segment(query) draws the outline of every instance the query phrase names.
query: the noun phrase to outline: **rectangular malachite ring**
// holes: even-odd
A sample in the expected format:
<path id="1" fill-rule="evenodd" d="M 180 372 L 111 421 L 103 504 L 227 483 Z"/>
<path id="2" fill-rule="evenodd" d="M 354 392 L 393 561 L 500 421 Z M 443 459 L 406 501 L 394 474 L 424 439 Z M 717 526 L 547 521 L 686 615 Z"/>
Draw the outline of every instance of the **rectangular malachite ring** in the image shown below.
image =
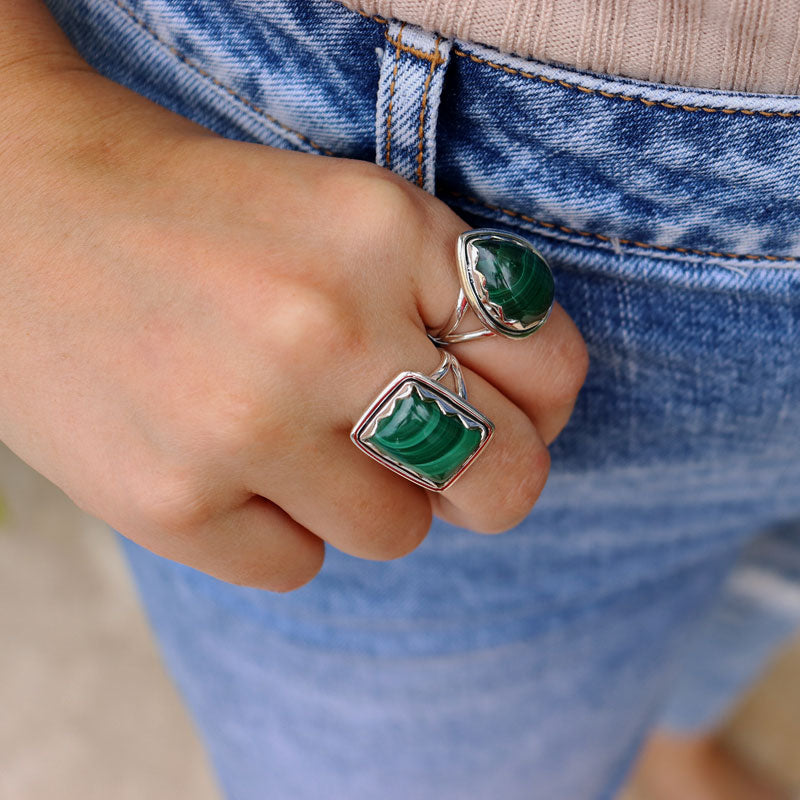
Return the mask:
<path id="1" fill-rule="evenodd" d="M 414 372 L 403 372 L 390 382 L 365 412 L 351 431 L 351 439 L 364 452 L 388 468 L 420 486 L 436 491 L 443 491 L 458 478 L 486 445 L 494 432 L 494 424 L 475 408 L 437 381 L 426 375 Z"/>

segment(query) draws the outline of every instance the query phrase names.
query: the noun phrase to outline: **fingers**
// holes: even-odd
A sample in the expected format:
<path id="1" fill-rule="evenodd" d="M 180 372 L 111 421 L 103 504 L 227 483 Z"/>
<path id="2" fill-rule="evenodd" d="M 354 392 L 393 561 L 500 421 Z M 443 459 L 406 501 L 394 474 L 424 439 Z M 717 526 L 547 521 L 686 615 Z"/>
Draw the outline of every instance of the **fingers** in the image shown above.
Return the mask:
<path id="1" fill-rule="evenodd" d="M 547 322 L 531 336 L 514 340 L 499 334 L 448 346 L 461 362 L 486 378 L 528 415 L 546 444 L 551 443 L 567 423 L 588 367 L 588 354 L 581 335 L 562 307 L 556 302 Z M 431 216 L 431 224 L 426 228 L 422 242 L 423 254 L 419 260 L 414 285 L 421 325 L 433 330 L 439 329 L 452 314 L 459 291 L 456 250 L 457 237 L 469 228 L 458 216 L 442 205 Z M 478 330 L 484 327 L 472 310 L 468 309 L 459 327 L 459 332 Z"/>
<path id="2" fill-rule="evenodd" d="M 251 477 L 250 490 L 265 494 L 290 513 L 295 520 L 341 550 L 360 557 L 375 559 L 395 558 L 411 551 L 422 541 L 430 525 L 431 505 L 447 520 L 480 532 L 497 532 L 513 526 L 528 514 L 545 482 L 549 464 L 548 452 L 529 417 L 489 382 L 469 369 L 463 370 L 470 402 L 496 425 L 493 438 L 459 479 L 438 500 L 436 493 L 419 488 L 360 451 L 349 438 L 349 432 L 356 420 L 394 376 L 408 369 L 428 375 L 440 362 L 440 352 L 410 319 L 392 329 L 394 346 L 388 339 L 372 359 L 366 359 L 360 372 L 351 372 L 352 385 L 339 385 L 343 416 L 328 429 L 305 433 L 303 442 L 296 442 L 293 451 L 276 459 L 282 468 L 276 471 L 267 460 Z M 293 453 L 302 453 L 302 459 L 292 462 Z"/>
<path id="3" fill-rule="evenodd" d="M 587 372 L 588 356 L 584 341 L 574 324 L 560 305 L 555 303 L 548 321 L 529 338 L 514 340 L 498 335 L 448 346 L 462 364 L 471 368 L 489 381 L 528 415 L 545 443 L 549 445 L 566 425 Z M 480 324 L 475 320 L 475 328 Z"/>
<path id="4" fill-rule="evenodd" d="M 265 478 L 263 474 L 255 480 L 268 486 L 271 499 L 290 512 L 295 520 L 343 552 L 359 557 L 374 560 L 390 560 L 406 555 L 419 545 L 429 530 L 432 514 L 426 491 L 387 469 L 358 450 L 349 438 L 349 430 L 340 427 L 319 434 L 302 449 L 303 459 L 296 466 Z"/>
<path id="5" fill-rule="evenodd" d="M 136 541 L 159 555 L 179 562 L 230 583 L 280 592 L 296 589 L 310 581 L 320 571 L 324 558 L 324 542 L 290 517 L 285 511 L 263 497 L 252 496 L 241 505 L 200 525 L 195 521 L 184 531 L 172 529 L 168 536 L 161 530 L 152 531 L 150 535 L 136 537 Z"/>
<path id="6" fill-rule="evenodd" d="M 484 450 L 460 477 L 441 494 L 431 493 L 431 503 L 436 514 L 451 523 L 483 533 L 495 533 L 507 530 L 522 521 L 530 512 L 545 484 L 549 469 L 549 452 L 533 424 L 526 414 L 480 375 L 462 365 L 469 403 L 486 415 L 495 425 L 494 435 Z"/>
<path id="7" fill-rule="evenodd" d="M 390 560 L 409 553 L 423 540 L 429 528 L 432 514 L 426 491 L 366 456 L 352 443 L 349 434 L 355 422 L 391 379 L 404 370 L 432 371 L 439 362 L 439 353 L 413 321 L 401 317 L 397 323 L 376 326 L 375 337 L 364 352 L 331 349 L 326 364 L 312 363 L 311 368 L 316 374 L 322 367 L 329 371 L 325 380 L 312 383 L 310 379 L 299 382 L 300 390 L 291 399 L 292 435 L 254 437 L 257 448 L 243 477 L 248 490 L 268 498 L 286 510 L 296 521 L 342 551 L 355 556 L 376 560 Z"/>

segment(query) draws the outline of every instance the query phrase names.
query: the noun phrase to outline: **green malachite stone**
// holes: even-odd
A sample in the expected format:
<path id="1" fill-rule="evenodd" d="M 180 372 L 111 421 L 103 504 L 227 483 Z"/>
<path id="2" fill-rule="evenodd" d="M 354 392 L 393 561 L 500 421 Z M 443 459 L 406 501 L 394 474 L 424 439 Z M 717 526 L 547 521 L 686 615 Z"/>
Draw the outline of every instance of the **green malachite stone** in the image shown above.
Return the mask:
<path id="1" fill-rule="evenodd" d="M 472 243 L 478 253 L 477 263 L 473 266 L 486 278 L 486 288 L 491 301 L 502 308 L 505 320 L 516 320 L 527 326 L 541 320 L 554 300 L 554 283 L 552 273 L 544 260 L 534 251 L 514 242 L 487 238 L 483 240 L 473 238 Z"/>
<path id="2" fill-rule="evenodd" d="M 477 428 L 466 428 L 457 416 L 444 413 L 434 400 L 423 398 L 415 387 L 410 394 L 397 401 L 393 413 L 378 422 L 375 433 L 368 440 L 371 445 L 389 457 L 436 483 L 445 483 L 481 445 L 481 430 Z"/>

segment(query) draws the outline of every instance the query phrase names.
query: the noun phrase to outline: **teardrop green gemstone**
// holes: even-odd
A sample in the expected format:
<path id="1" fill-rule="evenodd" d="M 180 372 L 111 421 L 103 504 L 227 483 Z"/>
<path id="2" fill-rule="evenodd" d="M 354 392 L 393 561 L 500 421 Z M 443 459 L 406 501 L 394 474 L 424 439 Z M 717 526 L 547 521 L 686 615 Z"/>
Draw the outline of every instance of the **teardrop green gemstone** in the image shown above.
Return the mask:
<path id="1" fill-rule="evenodd" d="M 478 254 L 477 263 L 473 266 L 486 278 L 486 288 L 491 301 L 502 308 L 506 320 L 517 320 L 525 326 L 533 325 L 544 317 L 552 304 L 554 296 L 554 283 L 552 274 L 546 262 L 533 250 L 514 241 L 489 238 L 483 240 L 476 238 L 471 241 Z"/>
<path id="2" fill-rule="evenodd" d="M 370 444 L 389 457 L 409 468 L 414 472 L 436 483 L 445 483 L 481 445 L 481 431 L 477 428 L 466 428 L 456 414 L 445 413 L 434 400 L 422 397 L 415 386 L 411 393 L 397 401 L 392 414 L 378 422 L 375 433 L 369 438 Z"/>

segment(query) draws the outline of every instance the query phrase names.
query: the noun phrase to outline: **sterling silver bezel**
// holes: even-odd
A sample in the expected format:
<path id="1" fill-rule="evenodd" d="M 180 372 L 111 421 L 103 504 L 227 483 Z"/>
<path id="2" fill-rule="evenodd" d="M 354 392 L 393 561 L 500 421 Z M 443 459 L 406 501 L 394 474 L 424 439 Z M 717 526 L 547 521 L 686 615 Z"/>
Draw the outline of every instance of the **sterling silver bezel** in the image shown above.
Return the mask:
<path id="1" fill-rule="evenodd" d="M 553 301 L 546 312 L 527 326 L 518 320 L 505 318 L 501 307 L 491 301 L 485 286 L 485 278 L 477 268 L 478 252 L 473 240 L 499 239 L 503 241 L 511 240 L 536 254 L 549 269 L 549 265 L 543 255 L 531 245 L 527 239 L 514 233 L 497 229 L 481 228 L 466 231 L 459 236 L 456 243 L 457 266 L 460 284 L 470 306 L 484 325 L 490 330 L 512 338 L 523 338 L 532 334 L 546 322 L 553 308 Z"/>
<path id="2" fill-rule="evenodd" d="M 444 491 L 459 478 L 489 442 L 494 432 L 494 425 L 488 418 L 463 399 L 429 376 L 418 372 L 405 371 L 397 375 L 379 394 L 356 423 L 350 433 L 350 438 L 360 450 L 389 469 L 416 484 L 432 491 Z M 478 428 L 481 432 L 481 439 L 477 448 L 445 482 L 438 483 L 416 472 L 407 465 L 399 463 L 370 444 L 368 438 L 374 434 L 378 421 L 393 412 L 395 401 L 413 391 L 414 386 L 424 398 L 435 400 L 444 413 L 455 414 L 465 427 Z"/>

